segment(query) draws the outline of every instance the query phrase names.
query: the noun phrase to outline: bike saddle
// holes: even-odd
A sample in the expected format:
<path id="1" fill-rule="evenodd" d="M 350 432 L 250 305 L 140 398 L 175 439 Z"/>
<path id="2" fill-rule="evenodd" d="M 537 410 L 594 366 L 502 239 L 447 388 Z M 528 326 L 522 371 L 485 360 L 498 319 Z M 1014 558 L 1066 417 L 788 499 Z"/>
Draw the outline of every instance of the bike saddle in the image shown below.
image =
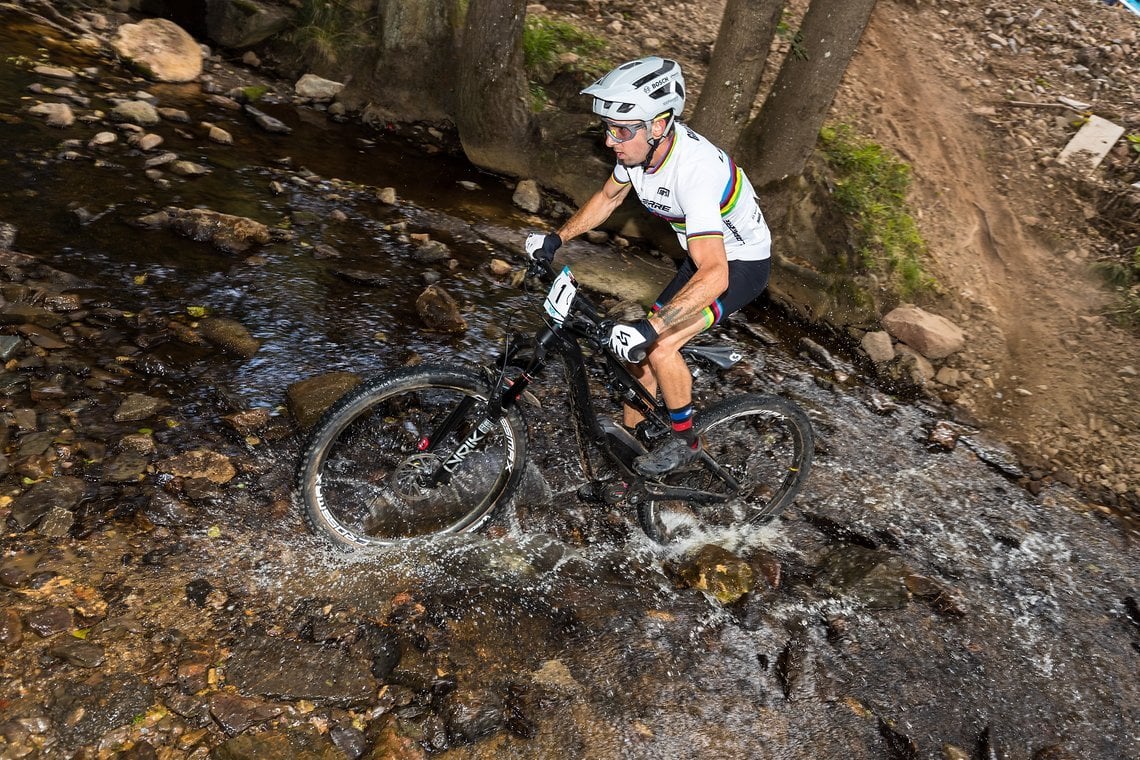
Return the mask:
<path id="1" fill-rule="evenodd" d="M 737 349 L 729 346 L 695 345 L 687 345 L 681 348 L 681 355 L 695 357 L 707 361 L 722 369 L 728 369 L 734 366 L 744 358 L 742 353 Z"/>

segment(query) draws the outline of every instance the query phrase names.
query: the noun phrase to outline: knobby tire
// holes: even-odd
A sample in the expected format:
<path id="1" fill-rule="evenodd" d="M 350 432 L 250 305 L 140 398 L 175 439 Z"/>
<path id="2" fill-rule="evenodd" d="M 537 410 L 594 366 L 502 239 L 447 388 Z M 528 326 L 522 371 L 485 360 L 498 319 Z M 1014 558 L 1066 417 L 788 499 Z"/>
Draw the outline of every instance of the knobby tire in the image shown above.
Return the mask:
<path id="1" fill-rule="evenodd" d="M 476 531 L 492 517 L 496 507 L 506 502 L 521 482 L 527 449 L 525 425 L 516 407 L 505 409 L 486 436 L 461 463 L 447 482 L 433 487 L 429 479 L 460 446 L 469 433 L 483 420 L 490 393 L 487 382 L 475 372 L 451 366 L 420 366 L 387 373 L 356 386 L 330 408 L 310 432 L 296 472 L 296 488 L 304 507 L 303 513 L 311 529 L 345 548 L 383 546 L 430 535 Z M 434 432 L 465 397 L 475 402 L 454 433 L 435 443 L 434 452 L 419 451 L 417 443 Z"/>
<path id="2" fill-rule="evenodd" d="M 741 484 L 740 490 L 726 503 L 697 504 L 676 500 L 644 500 L 637 506 L 642 529 L 655 541 L 667 543 L 695 530 L 725 530 L 762 523 L 775 516 L 793 501 L 809 474 L 814 444 L 810 420 L 801 408 L 781 397 L 750 394 L 725 400 L 698 414 L 695 424 L 706 451 Z M 729 489 L 697 461 L 662 478 L 666 485 L 724 493 Z"/>

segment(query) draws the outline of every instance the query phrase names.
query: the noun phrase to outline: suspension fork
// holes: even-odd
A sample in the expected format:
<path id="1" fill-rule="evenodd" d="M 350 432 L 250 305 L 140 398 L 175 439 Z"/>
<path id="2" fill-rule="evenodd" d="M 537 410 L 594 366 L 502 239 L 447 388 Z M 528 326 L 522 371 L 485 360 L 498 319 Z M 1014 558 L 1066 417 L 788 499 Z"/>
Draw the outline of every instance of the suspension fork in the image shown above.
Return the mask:
<path id="1" fill-rule="evenodd" d="M 502 417 L 504 410 L 515 405 L 538 371 L 543 366 L 548 348 L 557 335 L 554 329 L 546 327 L 537 335 L 535 351 L 526 368 L 515 379 L 502 377 L 499 385 L 491 389 L 490 397 L 481 420 L 427 481 L 427 486 L 435 488 L 450 481 L 451 477 L 468 456 L 476 450 Z M 472 411 L 476 404 L 475 398 L 465 397 L 459 404 L 430 435 L 421 438 L 416 447 L 421 452 L 434 453 L 437 446 L 451 434 Z M 508 351 L 506 359 L 512 355 Z"/>

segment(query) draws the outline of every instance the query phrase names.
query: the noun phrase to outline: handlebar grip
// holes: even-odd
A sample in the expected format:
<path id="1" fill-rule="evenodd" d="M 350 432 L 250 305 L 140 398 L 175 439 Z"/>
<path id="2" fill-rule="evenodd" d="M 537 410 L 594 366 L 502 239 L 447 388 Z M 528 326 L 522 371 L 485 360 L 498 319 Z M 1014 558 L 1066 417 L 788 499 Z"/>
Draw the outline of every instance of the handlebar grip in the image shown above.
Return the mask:
<path id="1" fill-rule="evenodd" d="M 549 282 L 553 281 L 555 274 L 552 264 L 544 259 L 538 258 L 531 259 L 528 269 L 528 273 L 544 281 Z"/>

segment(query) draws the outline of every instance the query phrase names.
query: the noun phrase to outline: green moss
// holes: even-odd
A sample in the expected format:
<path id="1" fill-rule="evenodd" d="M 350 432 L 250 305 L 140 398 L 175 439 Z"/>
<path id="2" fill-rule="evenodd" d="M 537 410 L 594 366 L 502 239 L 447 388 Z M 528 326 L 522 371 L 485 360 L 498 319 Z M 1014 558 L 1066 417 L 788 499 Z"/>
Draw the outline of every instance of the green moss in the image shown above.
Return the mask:
<path id="1" fill-rule="evenodd" d="M 588 70 L 593 70 L 605 64 L 595 57 L 606 48 L 604 40 L 579 29 L 571 24 L 541 16 L 529 16 L 525 19 L 522 41 L 525 67 L 533 78 L 547 76 L 557 68 L 559 57 L 566 52 L 574 52 L 582 61 L 581 68 Z"/>
<path id="2" fill-rule="evenodd" d="M 1107 316 L 1120 326 L 1132 329 L 1140 329 L 1140 246 L 1136 246 L 1130 257 L 1125 253 L 1124 258 L 1099 261 L 1093 265 L 1094 271 L 1102 277 L 1107 284 L 1116 290 L 1116 299 L 1106 311 Z"/>
<path id="3" fill-rule="evenodd" d="M 242 12 L 247 16 L 253 16 L 263 12 L 263 9 L 255 3 L 248 0 L 231 0 L 234 7 Z"/>
<path id="4" fill-rule="evenodd" d="M 834 197 L 841 210 L 848 215 L 855 233 L 855 247 L 862 265 L 868 270 L 886 278 L 904 299 L 935 287 L 935 281 L 924 271 L 923 262 L 928 251 L 910 212 L 906 197 L 911 183 L 910 167 L 877 145 L 857 135 L 850 125 L 825 126 L 820 135 L 820 145 L 825 160 L 834 175 Z"/>
<path id="5" fill-rule="evenodd" d="M 269 87 L 262 85 L 254 85 L 242 88 L 241 92 L 246 102 L 255 103 L 269 91 Z"/>

